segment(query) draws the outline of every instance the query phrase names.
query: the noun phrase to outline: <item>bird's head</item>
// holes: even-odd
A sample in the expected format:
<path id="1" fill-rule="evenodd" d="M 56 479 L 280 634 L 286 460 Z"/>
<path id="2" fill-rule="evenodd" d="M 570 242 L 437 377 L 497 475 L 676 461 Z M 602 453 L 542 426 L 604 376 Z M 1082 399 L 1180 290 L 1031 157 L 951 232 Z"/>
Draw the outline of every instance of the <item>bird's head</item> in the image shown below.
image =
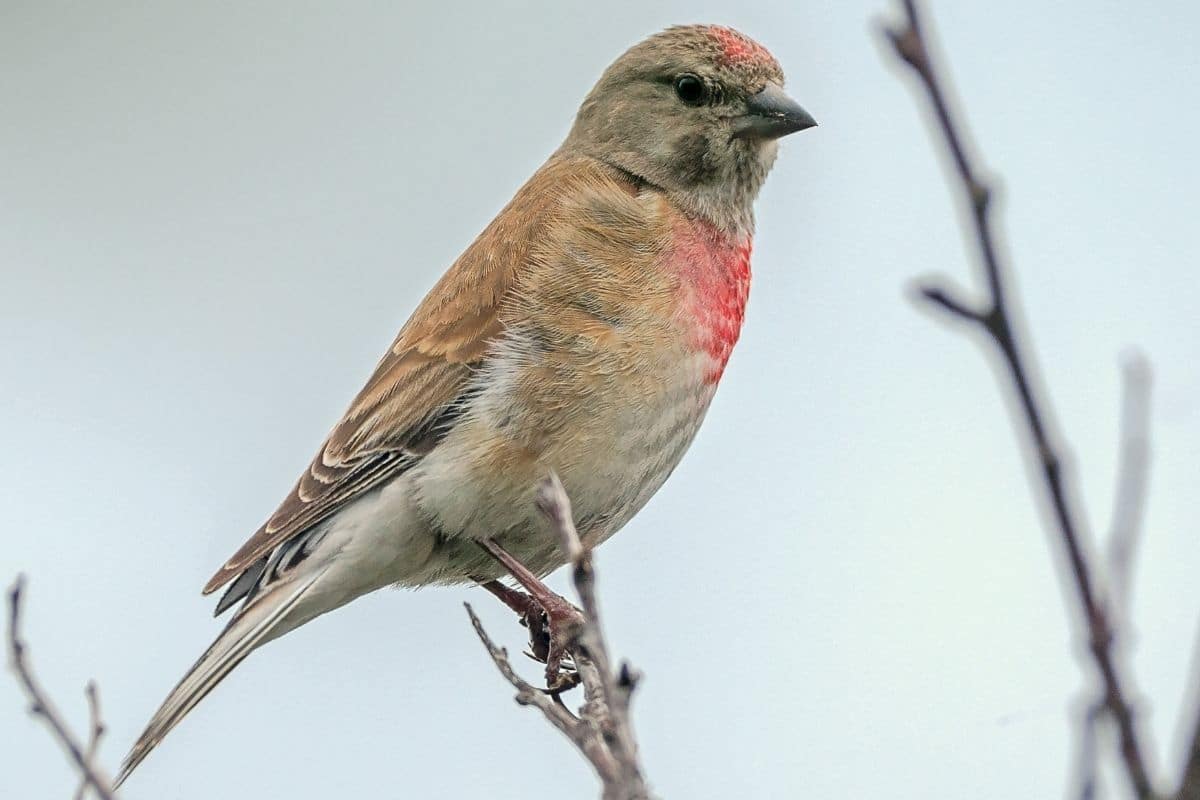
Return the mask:
<path id="1" fill-rule="evenodd" d="M 774 161 L 779 137 L 817 125 L 811 116 L 783 91 L 784 76 L 778 62 L 763 46 L 735 30 L 722 26 L 695 25 L 672 27 L 633 46 L 606 70 L 582 105 L 563 149 L 597 158 L 667 192 L 685 206 L 724 227 L 749 227 L 752 223 L 751 205 Z"/>

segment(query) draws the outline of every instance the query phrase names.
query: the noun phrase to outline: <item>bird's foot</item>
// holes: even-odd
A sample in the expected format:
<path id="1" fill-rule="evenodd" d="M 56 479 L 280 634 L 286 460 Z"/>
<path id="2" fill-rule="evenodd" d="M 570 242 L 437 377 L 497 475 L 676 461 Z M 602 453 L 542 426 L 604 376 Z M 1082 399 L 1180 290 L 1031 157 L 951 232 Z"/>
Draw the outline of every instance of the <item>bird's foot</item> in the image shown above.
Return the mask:
<path id="1" fill-rule="evenodd" d="M 480 581 L 480 585 L 498 598 L 518 615 L 522 624 L 529 629 L 529 656 L 545 665 L 547 691 L 557 694 L 579 685 L 579 678 L 571 658 L 571 650 L 584 623 L 582 611 L 564 598 L 546 588 L 536 596 L 509 587 L 498 581 Z"/>
<path id="2" fill-rule="evenodd" d="M 520 623 L 528 629 L 530 637 L 529 656 L 542 663 L 547 663 L 551 646 L 549 618 L 541 606 L 531 595 L 494 580 L 489 581 L 479 580 L 479 584 L 499 599 L 518 615 Z"/>
<path id="3" fill-rule="evenodd" d="M 547 606 L 543 606 L 542 622 L 545 626 L 547 645 L 545 661 L 545 672 L 548 690 L 556 694 L 575 687 L 580 681 L 571 653 L 584 627 L 585 621 L 581 610 L 555 593 Z"/>

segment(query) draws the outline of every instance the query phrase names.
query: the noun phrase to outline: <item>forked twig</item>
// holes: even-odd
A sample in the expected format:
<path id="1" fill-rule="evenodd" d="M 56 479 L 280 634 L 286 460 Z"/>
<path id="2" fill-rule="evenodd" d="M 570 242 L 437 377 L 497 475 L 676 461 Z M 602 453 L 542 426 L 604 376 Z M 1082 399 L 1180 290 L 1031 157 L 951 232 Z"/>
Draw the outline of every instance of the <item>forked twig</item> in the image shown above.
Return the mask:
<path id="1" fill-rule="evenodd" d="M 99 800 L 112 800 L 115 796 L 108 778 L 102 774 L 94 762 L 97 747 L 104 728 L 101 720 L 98 696 L 94 684 L 89 682 L 87 692 L 91 717 L 91 734 L 86 749 L 70 730 L 42 687 L 38 684 L 27 661 L 27 648 L 20 636 L 21 603 L 24 589 L 24 577 L 19 576 L 9 591 L 9 610 L 7 636 L 10 665 L 30 703 L 30 713 L 44 720 L 56 738 L 69 755 L 83 783 L 76 797 L 81 797 L 84 789 L 90 787 Z"/>
<path id="2" fill-rule="evenodd" d="M 584 623 L 568 647 L 584 691 L 584 703 L 577 715 L 567 709 L 560 699 L 534 687 L 517 674 L 508 659 L 507 652 L 491 640 L 470 605 L 466 605 L 472 624 L 500 673 L 517 692 L 517 703 L 537 707 L 551 724 L 565 734 L 592 766 L 602 783 L 604 800 L 648 800 L 650 796 L 641 768 L 629 710 L 630 698 L 639 677 L 624 663 L 614 672 L 611 655 L 601 628 L 591 553 L 582 543 L 573 522 L 569 498 L 556 475 L 552 474 L 537 487 L 536 504 L 558 537 L 561 548 L 572 568 L 573 584 L 580 599 Z"/>
<path id="3" fill-rule="evenodd" d="M 959 300 L 961 293 L 931 283 L 920 287 L 921 296 L 939 309 L 981 328 L 1000 351 L 1015 389 L 1028 435 L 1053 512 L 1057 534 L 1067 553 L 1074 588 L 1088 631 L 1088 645 L 1103 686 L 1105 708 L 1117 726 L 1125 772 L 1138 798 L 1151 798 L 1154 793 L 1129 694 L 1117 666 L 1113 651 L 1113 636 L 1108 609 L 1094 579 L 1083 538 L 1082 515 L 1074 508 L 1064 483 L 1061 449 L 1049 430 L 1045 403 L 1036 396 L 1025 356 L 1018 342 L 1001 259 L 997 248 L 991 215 L 992 190 L 969 154 L 961 126 L 950 109 L 944 86 L 932 63 L 929 46 L 916 0 L 901 0 L 906 20 L 898 27 L 889 28 L 885 32 L 899 58 L 913 70 L 927 94 L 944 143 L 951 155 L 959 187 L 971 207 L 973 232 L 984 271 L 987 293 L 982 305 Z"/>
<path id="4" fill-rule="evenodd" d="M 89 737 L 85 752 L 85 759 L 90 763 L 95 763 L 98 753 L 100 741 L 106 731 L 101 712 L 98 687 L 94 681 L 89 681 L 85 687 L 85 695 L 88 701 L 89 715 Z M 86 777 L 81 779 L 75 795 L 75 800 L 83 800 L 90 784 Z"/>

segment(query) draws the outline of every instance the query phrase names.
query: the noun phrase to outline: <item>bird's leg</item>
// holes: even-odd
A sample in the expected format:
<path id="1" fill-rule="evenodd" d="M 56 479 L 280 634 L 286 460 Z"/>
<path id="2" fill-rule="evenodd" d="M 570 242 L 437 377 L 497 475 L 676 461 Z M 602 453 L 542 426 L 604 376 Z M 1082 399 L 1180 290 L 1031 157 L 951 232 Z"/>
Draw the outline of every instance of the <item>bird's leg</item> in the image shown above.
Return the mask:
<path id="1" fill-rule="evenodd" d="M 517 559 L 492 540 L 482 540 L 479 545 L 507 570 L 514 579 L 529 593 L 528 597 L 539 606 L 544 615 L 549 642 L 545 656 L 547 684 L 551 690 L 561 690 L 564 685 L 573 685 L 573 679 L 563 674 L 561 668 L 563 660 L 584 622 L 582 614 L 579 609 L 545 585 L 541 580 Z M 500 592 L 485 584 L 486 588 L 515 610 L 514 602 L 520 605 L 522 601 L 513 597 L 523 595 L 506 587 Z M 534 639 L 535 627 L 528 622 L 531 632 L 531 643 L 535 646 L 534 655 L 540 658 Z M 518 611 L 528 620 L 527 611 Z"/>
<path id="2" fill-rule="evenodd" d="M 480 586 L 491 593 L 512 610 L 524 618 L 531 613 L 541 613 L 541 606 L 528 594 L 509 587 L 497 580 L 487 580 L 476 577 L 472 577 Z"/>

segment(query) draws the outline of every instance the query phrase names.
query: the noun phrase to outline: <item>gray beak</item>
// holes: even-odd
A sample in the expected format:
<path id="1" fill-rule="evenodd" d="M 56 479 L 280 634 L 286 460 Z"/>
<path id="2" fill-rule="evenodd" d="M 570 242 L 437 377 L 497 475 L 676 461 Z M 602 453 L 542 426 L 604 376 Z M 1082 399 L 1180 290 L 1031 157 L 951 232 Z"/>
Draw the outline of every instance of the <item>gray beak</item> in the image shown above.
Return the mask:
<path id="1" fill-rule="evenodd" d="M 814 127 L 818 124 L 812 116 L 786 94 L 780 86 L 774 83 L 768 83 L 764 89 L 747 99 L 747 114 L 734 118 L 733 123 L 733 138 L 746 138 L 776 139 L 795 132 Z"/>

